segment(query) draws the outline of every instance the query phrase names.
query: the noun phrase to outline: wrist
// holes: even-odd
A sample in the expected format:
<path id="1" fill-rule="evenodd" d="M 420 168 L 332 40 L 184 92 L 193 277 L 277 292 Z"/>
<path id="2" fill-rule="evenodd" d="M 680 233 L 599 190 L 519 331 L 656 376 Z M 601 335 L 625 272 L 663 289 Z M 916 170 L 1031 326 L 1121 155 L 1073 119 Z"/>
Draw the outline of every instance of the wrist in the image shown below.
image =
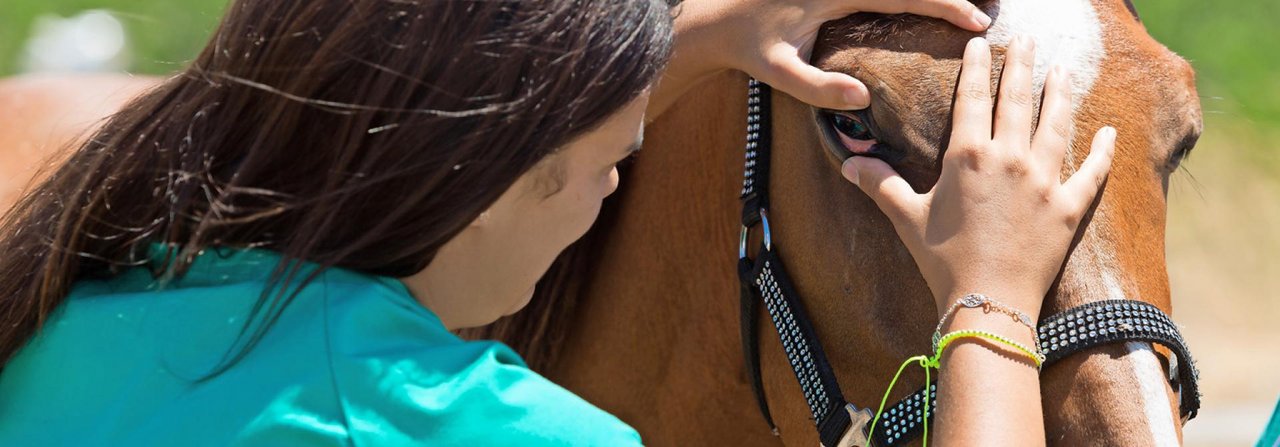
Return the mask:
<path id="1" fill-rule="evenodd" d="M 696 78 L 708 76 L 734 67 L 728 53 L 732 42 L 727 40 L 730 36 L 741 37 L 738 33 L 730 33 L 725 31 L 736 29 L 724 15 L 719 2 L 697 1 L 685 1 L 680 4 L 673 23 L 674 39 L 673 56 L 667 70 L 679 72 L 683 77 Z"/>
<path id="2" fill-rule="evenodd" d="M 968 294 L 979 293 L 999 301 L 1030 316 L 1033 323 L 1037 321 L 1047 290 L 1035 290 L 1023 287 L 997 286 L 987 285 L 963 286 L 952 287 L 934 294 L 939 317 L 943 315 L 953 304 Z"/>
<path id="3" fill-rule="evenodd" d="M 1035 330 L 1003 314 L 995 312 L 985 312 L 983 308 L 968 308 L 962 306 L 945 322 L 941 325 L 940 332 L 942 334 L 960 330 L 974 330 L 990 332 L 1006 337 L 1031 347 L 1036 341 Z"/>
<path id="4" fill-rule="evenodd" d="M 653 122 L 666 111 L 681 97 L 693 87 L 702 82 L 728 70 L 730 66 L 723 60 L 724 47 L 716 42 L 718 24 L 713 10 L 709 12 L 707 2 L 687 1 L 680 5 L 675 17 L 674 26 L 675 39 L 671 57 L 660 80 L 650 97 L 650 101 L 646 116 L 646 122 Z"/>
<path id="5" fill-rule="evenodd" d="M 1028 355 L 1040 357 L 1039 361 L 1043 360 L 1037 341 L 1037 332 L 1035 318 L 1028 314 L 1000 300 L 980 294 L 969 294 L 957 300 L 942 313 L 934 337 L 934 349 L 941 349 L 940 341 L 947 338 L 944 333 L 973 331 L 990 334 L 1021 345 Z"/>

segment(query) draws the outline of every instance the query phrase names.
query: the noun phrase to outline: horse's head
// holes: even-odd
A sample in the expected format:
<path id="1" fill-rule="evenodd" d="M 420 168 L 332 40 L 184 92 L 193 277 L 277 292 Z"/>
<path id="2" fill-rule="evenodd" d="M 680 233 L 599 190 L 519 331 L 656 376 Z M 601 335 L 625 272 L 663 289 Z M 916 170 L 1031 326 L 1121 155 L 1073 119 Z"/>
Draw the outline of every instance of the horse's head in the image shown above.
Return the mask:
<path id="1" fill-rule="evenodd" d="M 840 178 L 837 166 L 844 155 L 869 149 L 855 140 L 877 139 L 874 154 L 888 161 L 919 191 L 928 190 L 937 178 L 948 139 L 955 87 L 966 41 L 975 35 L 938 21 L 914 17 L 856 15 L 827 25 L 815 46 L 813 61 L 823 69 L 848 73 L 864 81 L 872 92 L 872 107 L 853 116 L 866 131 L 782 95 L 774 101 L 773 222 L 774 241 L 783 246 L 800 294 L 804 297 L 842 383 L 851 402 L 876 403 L 898 361 L 927 350 L 936 314 L 927 288 L 908 253 L 875 205 Z M 1036 40 L 1036 86 L 1055 63 L 1072 70 L 1076 107 L 1074 138 L 1064 174 L 1074 170 L 1089 149 L 1091 135 L 1106 124 L 1119 130 L 1112 174 L 1044 307 L 1044 316 L 1086 302 L 1113 299 L 1143 300 L 1170 312 L 1169 289 L 1164 257 L 1165 197 L 1170 174 L 1201 131 L 1200 109 L 1189 64 L 1149 37 L 1128 0 L 1006 0 L 979 4 L 996 20 L 986 35 L 995 50 L 998 68 L 1004 48 L 1017 33 Z M 1179 441 L 1181 428 L 1177 394 L 1168 377 L 1169 354 L 1142 342 L 1103 346 L 1074 355 L 1043 371 L 1043 398 L 1049 442 L 1067 444 L 1168 445 Z M 795 388 L 789 370 L 765 367 L 770 387 Z M 783 433 L 805 433 L 809 421 L 782 418 Z M 792 407 L 804 399 L 770 398 L 773 405 Z M 806 415 L 800 407 L 786 414 Z M 1013 421 L 991 421 L 993 428 Z"/>

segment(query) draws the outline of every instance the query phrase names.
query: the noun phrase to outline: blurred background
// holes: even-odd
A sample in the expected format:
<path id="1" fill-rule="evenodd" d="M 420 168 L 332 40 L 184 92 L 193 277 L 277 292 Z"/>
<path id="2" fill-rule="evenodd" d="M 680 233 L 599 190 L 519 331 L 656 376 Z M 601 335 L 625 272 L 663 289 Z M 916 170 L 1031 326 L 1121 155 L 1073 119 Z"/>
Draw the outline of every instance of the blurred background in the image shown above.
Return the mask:
<path id="1" fill-rule="evenodd" d="M 1154 37 L 1191 61 L 1198 73 L 1198 86 L 1205 115 L 1205 132 L 1199 144 L 1170 184 L 1167 247 L 1175 310 L 1201 370 L 1204 405 L 1199 417 L 1185 427 L 1186 444 L 1196 446 L 1253 446 L 1280 396 L 1280 320 L 1280 301 L 1274 299 L 1280 290 L 1280 249 L 1280 151 L 1280 27 L 1274 26 L 1280 7 L 1277 0 L 1198 1 L 1194 0 L 1134 0 L 1142 19 Z M 226 0 L 4 0 L 0 5 L 0 77 L 35 71 L 117 71 L 162 75 L 174 72 L 199 52 L 220 16 Z"/>

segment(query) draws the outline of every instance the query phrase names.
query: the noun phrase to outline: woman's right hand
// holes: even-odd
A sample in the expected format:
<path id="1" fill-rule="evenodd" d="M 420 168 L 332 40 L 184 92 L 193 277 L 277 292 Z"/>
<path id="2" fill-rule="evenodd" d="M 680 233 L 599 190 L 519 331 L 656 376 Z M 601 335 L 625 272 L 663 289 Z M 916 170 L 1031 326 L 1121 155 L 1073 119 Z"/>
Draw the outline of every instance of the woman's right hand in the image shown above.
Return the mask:
<path id="1" fill-rule="evenodd" d="M 952 136 L 944 156 L 940 178 L 931 190 L 920 195 L 886 163 L 870 157 L 851 157 L 841 171 L 871 197 L 891 220 L 898 234 L 914 258 L 934 295 L 940 313 L 966 293 L 984 293 L 1034 316 L 1038 315 L 1048 289 L 1061 269 L 1072 239 L 1108 175 L 1114 149 L 1115 130 L 1106 126 L 1093 135 L 1092 150 L 1077 171 L 1064 181 L 1060 180 L 1065 152 L 1069 149 L 1072 120 L 1072 102 L 1069 75 L 1060 67 L 1051 70 L 1047 77 L 1038 130 L 1032 136 L 1033 108 L 1032 69 L 1034 62 L 1034 41 L 1020 36 L 1011 43 L 1006 55 L 993 127 L 990 87 L 991 51 L 984 38 L 975 38 L 967 44 L 955 102 Z"/>
<path id="2" fill-rule="evenodd" d="M 681 3 L 675 16 L 676 44 L 672 60 L 650 103 L 648 119 L 652 120 L 669 108 L 686 90 L 708 75 L 729 69 L 739 70 L 789 95 L 817 107 L 838 110 L 864 109 L 871 100 L 866 86 L 846 73 L 824 71 L 809 64 L 809 56 L 820 29 L 824 24 L 858 12 L 889 14 L 907 13 L 943 19 L 961 28 L 974 32 L 986 31 L 992 19 L 968 0 L 686 0 Z"/>

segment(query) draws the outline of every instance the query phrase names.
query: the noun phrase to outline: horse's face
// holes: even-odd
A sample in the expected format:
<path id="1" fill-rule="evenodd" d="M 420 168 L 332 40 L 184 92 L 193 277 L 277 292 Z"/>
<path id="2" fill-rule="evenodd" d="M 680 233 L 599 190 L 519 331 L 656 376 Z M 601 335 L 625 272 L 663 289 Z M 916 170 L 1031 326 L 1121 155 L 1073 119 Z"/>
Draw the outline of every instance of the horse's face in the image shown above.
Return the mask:
<path id="1" fill-rule="evenodd" d="M 1071 173 L 1088 152 L 1093 133 L 1106 124 L 1118 129 L 1117 151 L 1109 180 L 1045 306 L 1045 315 L 1087 302 L 1122 298 L 1144 300 L 1170 312 L 1169 290 L 1164 258 L 1165 194 L 1170 173 L 1197 138 L 1202 126 L 1191 66 L 1149 37 L 1127 0 L 1006 0 L 982 5 L 996 20 L 988 33 L 999 68 L 1004 48 L 1016 33 L 1033 37 L 1037 41 L 1036 85 L 1042 85 L 1046 71 L 1057 63 L 1072 70 L 1076 107 L 1074 138 L 1063 175 Z M 774 227 L 800 289 L 818 320 L 819 331 L 843 381 L 860 384 L 845 390 L 852 401 L 868 405 L 877 399 L 894 364 L 909 355 L 924 352 L 936 316 L 926 286 L 889 223 L 868 200 L 838 178 L 839 154 L 866 148 L 841 142 L 830 115 L 784 97 L 775 100 Z M 928 190 L 937 178 L 950 131 L 950 116 L 964 45 L 973 35 L 935 20 L 857 15 L 828 25 L 814 49 L 814 63 L 825 69 L 849 73 L 864 81 L 872 92 L 872 106 L 860 117 L 883 147 L 875 154 L 887 160 L 919 191 Z M 1082 351 L 1043 372 L 1043 394 L 1048 441 L 1067 445 L 1109 443 L 1120 445 L 1172 444 L 1180 438 L 1177 397 L 1165 373 L 1169 354 L 1140 342 Z M 803 220 L 831 223 L 817 232 Z"/>

